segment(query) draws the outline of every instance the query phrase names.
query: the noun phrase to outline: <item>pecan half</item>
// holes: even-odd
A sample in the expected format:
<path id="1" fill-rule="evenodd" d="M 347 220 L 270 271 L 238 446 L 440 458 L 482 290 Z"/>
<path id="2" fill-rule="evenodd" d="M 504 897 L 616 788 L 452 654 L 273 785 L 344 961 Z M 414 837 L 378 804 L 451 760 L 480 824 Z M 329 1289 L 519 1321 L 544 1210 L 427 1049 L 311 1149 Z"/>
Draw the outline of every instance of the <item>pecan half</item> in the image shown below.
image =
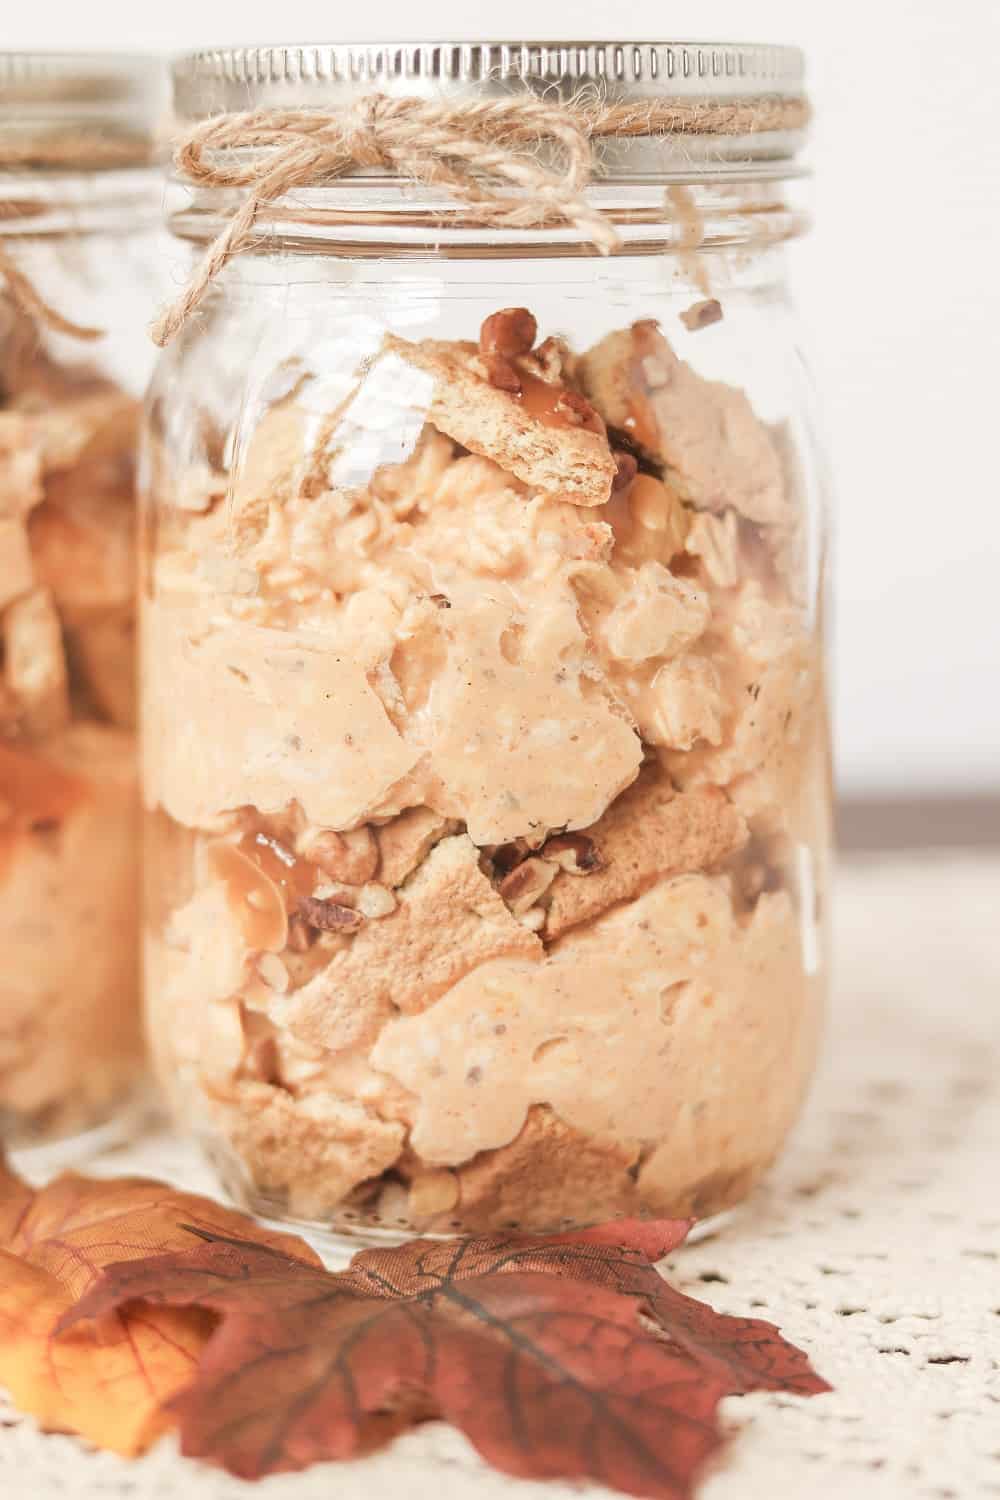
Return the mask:
<path id="1" fill-rule="evenodd" d="M 576 875 L 587 875 L 599 870 L 604 866 L 600 854 L 592 839 L 581 833 L 569 832 L 552 836 L 544 845 L 541 852 L 543 859 L 556 864 L 565 872 Z"/>
<path id="2" fill-rule="evenodd" d="M 537 335 L 537 323 L 532 313 L 524 307 L 500 309 L 485 319 L 480 329 L 479 346 L 483 356 L 500 355 L 509 359 L 528 353 L 533 346 Z"/>
<path id="3" fill-rule="evenodd" d="M 365 922 L 364 913 L 331 900 L 308 897 L 302 897 L 299 904 L 299 914 L 310 925 L 322 931 L 347 934 L 358 930 Z"/>

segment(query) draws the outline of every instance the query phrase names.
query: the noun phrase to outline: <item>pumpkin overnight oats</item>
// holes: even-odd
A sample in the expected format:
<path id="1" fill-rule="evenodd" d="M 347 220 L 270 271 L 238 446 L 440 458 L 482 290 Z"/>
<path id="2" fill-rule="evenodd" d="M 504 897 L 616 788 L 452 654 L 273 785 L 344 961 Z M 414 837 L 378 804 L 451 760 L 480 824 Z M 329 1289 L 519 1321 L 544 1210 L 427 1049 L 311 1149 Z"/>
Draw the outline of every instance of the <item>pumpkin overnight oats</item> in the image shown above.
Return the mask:
<path id="1" fill-rule="evenodd" d="M 821 645 L 803 577 L 804 522 L 798 475 L 782 425 L 762 422 L 740 388 L 698 375 L 660 323 L 639 319 L 583 349 L 542 329 L 527 308 L 500 308 L 463 340 L 412 339 L 382 330 L 336 380 L 298 357 L 275 366 L 242 417 L 241 435 L 211 434 L 200 466 L 177 462 L 154 411 L 149 453 L 151 544 L 144 602 L 145 774 L 153 881 L 146 957 L 150 1031 L 159 1072 L 185 1125 L 198 1129 L 237 1195 L 255 1207 L 338 1228 L 542 1228 L 627 1214 L 713 1214 L 742 1196 L 772 1160 L 795 1117 L 813 1064 L 818 1018 L 816 911 L 826 834 L 827 780 Z"/>
<path id="2" fill-rule="evenodd" d="M 142 1061 L 138 993 L 138 798 L 134 726 L 133 456 L 138 403 L 112 382 L 92 372 L 60 367 L 41 353 L 35 327 L 0 298 L 0 929 L 3 974 L 0 989 L 0 1134 L 17 1142 L 65 1135 L 104 1120 L 129 1090 Z"/>

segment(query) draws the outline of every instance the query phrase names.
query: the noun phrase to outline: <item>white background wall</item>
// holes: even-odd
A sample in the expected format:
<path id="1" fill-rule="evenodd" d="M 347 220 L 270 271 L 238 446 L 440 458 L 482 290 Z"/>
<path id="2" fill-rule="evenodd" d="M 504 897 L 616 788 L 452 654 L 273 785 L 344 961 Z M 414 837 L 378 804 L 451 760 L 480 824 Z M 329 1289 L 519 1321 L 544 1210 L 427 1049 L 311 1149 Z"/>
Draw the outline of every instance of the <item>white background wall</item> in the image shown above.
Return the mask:
<path id="1" fill-rule="evenodd" d="M 501 24 L 502 39 L 618 38 L 790 41 L 808 48 L 817 119 L 813 140 L 815 231 L 793 251 L 794 274 L 825 402 L 840 503 L 837 613 L 839 771 L 845 790 L 879 792 L 1000 790 L 1000 5 L 993 0 L 702 0 L 634 0 L 618 8 L 592 0 L 505 0 L 503 7 L 472 7 L 464 0 L 372 0 L 358 8 L 299 0 L 177 0 L 158 8 L 123 0 L 34 0 L 30 6 L 7 3 L 0 24 L 0 45 L 179 49 L 202 42 L 481 39 Z"/>

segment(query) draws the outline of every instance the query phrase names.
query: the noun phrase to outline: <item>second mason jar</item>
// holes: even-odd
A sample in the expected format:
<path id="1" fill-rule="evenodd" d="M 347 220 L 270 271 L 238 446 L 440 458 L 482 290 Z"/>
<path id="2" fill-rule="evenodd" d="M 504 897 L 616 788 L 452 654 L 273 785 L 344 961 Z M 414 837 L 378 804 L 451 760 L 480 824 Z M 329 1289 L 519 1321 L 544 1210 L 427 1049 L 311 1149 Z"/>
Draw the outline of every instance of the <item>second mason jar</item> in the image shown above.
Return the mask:
<path id="1" fill-rule="evenodd" d="M 20 1146 L 85 1134 L 117 1116 L 143 1073 L 139 984 L 139 808 L 135 727 L 134 461 L 140 399 L 152 362 L 146 327 L 158 297 L 156 246 L 162 247 L 162 191 L 151 148 L 166 82 L 153 59 L 0 52 L 0 1141 Z"/>
<path id="2" fill-rule="evenodd" d="M 146 448 L 144 624 L 145 797 L 150 827 L 146 967 L 149 1027 L 158 1068 L 184 1127 L 198 1132 L 238 1200 L 256 1210 L 354 1233 L 563 1226 L 627 1214 L 710 1216 L 741 1198 L 774 1158 L 797 1113 L 813 1063 L 824 969 L 822 907 L 829 807 L 822 651 L 823 511 L 810 399 L 784 282 L 782 244 L 801 223 L 783 189 L 801 133 L 774 121 L 734 137 L 692 133 L 605 142 L 601 186 L 590 194 L 621 235 L 615 254 L 601 256 L 578 227 L 484 227 L 477 214 L 371 166 L 269 204 L 256 245 L 230 262 L 161 363 L 151 396 Z M 177 65 L 177 111 L 187 122 L 252 105 L 339 108 L 368 91 L 460 101 L 521 90 L 568 99 L 597 81 L 609 99 L 751 104 L 799 96 L 800 56 L 776 49 L 662 47 L 327 49 L 200 55 Z M 199 245 L 225 227 L 233 198 L 202 186 L 173 227 Z"/>

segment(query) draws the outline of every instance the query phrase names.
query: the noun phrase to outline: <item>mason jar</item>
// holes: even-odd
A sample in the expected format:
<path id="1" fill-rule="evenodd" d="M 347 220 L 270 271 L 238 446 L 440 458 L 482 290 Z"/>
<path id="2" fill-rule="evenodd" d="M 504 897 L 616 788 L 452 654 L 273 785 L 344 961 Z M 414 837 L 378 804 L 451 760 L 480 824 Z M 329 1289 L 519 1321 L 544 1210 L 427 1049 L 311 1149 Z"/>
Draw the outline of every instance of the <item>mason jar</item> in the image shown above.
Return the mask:
<path id="1" fill-rule="evenodd" d="M 138 972 L 139 808 L 135 727 L 134 453 L 139 399 L 152 362 L 146 327 L 157 300 L 155 247 L 162 234 L 162 195 L 151 161 L 151 131 L 163 101 L 160 69 L 150 61 L 126 58 L 0 53 L 0 829 L 0 1139 L 18 1145 L 74 1135 L 107 1122 L 134 1088 L 142 1056 Z"/>
<path id="2" fill-rule="evenodd" d="M 802 121 L 727 136 L 709 131 L 604 140 L 589 202 L 617 226 L 618 245 L 603 255 L 580 227 L 491 225 L 440 189 L 370 165 L 275 196 L 258 212 L 254 244 L 226 261 L 162 358 L 153 380 L 145 440 L 143 578 L 144 792 L 149 839 L 145 956 L 148 1024 L 157 1067 L 183 1129 L 197 1134 L 240 1205 L 335 1233 L 379 1236 L 507 1227 L 541 1230 L 628 1215 L 714 1215 L 743 1198 L 774 1159 L 797 1114 L 813 1067 L 825 972 L 823 924 L 830 804 L 823 660 L 824 487 L 810 387 L 785 278 L 785 245 L 804 225 L 790 191 Z M 337 109 L 371 92 L 453 102 L 526 96 L 774 105 L 801 96 L 802 57 L 786 48 L 582 45 L 279 49 L 197 54 L 175 67 L 175 111 L 187 126 L 238 110 Z M 195 183 L 171 224 L 199 260 L 242 200 L 240 190 Z"/>

